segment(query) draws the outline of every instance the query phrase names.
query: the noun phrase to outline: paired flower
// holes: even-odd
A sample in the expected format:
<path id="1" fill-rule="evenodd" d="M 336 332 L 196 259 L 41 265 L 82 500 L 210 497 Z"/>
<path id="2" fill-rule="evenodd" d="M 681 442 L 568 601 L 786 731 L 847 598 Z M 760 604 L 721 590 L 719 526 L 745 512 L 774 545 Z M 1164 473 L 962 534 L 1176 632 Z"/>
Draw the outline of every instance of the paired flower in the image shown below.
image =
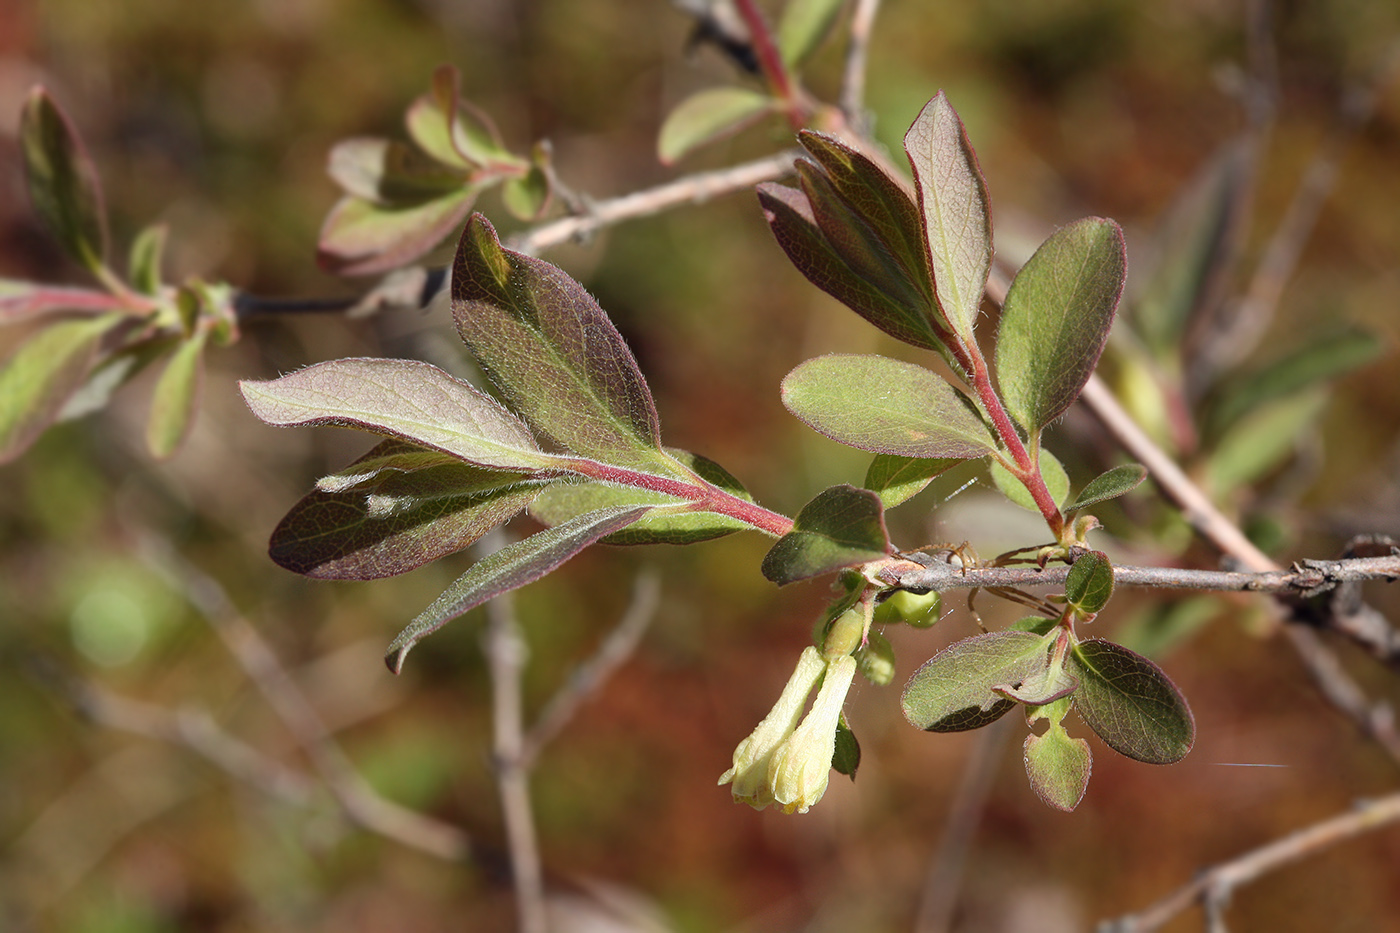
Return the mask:
<path id="1" fill-rule="evenodd" d="M 732 782 L 734 799 L 761 810 L 774 803 L 788 813 L 804 813 L 821 799 L 828 785 L 841 709 L 857 668 L 856 658 L 847 653 L 828 659 L 816 647 L 805 648 L 797 667 L 771 711 L 735 751 L 732 767 L 718 780 L 721 785 Z M 820 681 L 820 688 L 810 711 L 803 717 L 806 700 Z"/>

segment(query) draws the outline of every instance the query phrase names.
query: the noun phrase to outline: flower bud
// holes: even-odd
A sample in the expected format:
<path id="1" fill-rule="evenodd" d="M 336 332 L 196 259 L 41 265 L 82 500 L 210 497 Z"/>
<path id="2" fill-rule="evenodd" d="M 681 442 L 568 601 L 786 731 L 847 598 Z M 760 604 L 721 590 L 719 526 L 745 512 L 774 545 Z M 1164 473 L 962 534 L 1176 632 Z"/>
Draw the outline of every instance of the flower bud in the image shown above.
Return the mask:
<path id="1" fill-rule="evenodd" d="M 761 810 L 774 802 L 768 778 L 771 762 L 776 751 L 791 737 L 801 718 L 807 698 L 827 667 L 816 647 L 809 647 L 804 650 L 797 666 L 773 708 L 751 734 L 739 744 L 734 753 L 732 767 L 720 777 L 718 784 L 733 783 L 732 792 L 736 802 L 743 802 Z"/>
<path id="2" fill-rule="evenodd" d="M 804 813 L 822 797 L 828 784 L 835 748 L 835 738 L 841 710 L 857 667 L 854 657 L 845 655 L 828 662 L 825 678 L 811 710 L 787 741 L 773 754 L 768 773 L 768 783 L 773 801 L 780 805 L 786 813 Z"/>
<path id="3" fill-rule="evenodd" d="M 827 630 L 821 653 L 829 660 L 851 654 L 860 646 L 865 636 L 866 626 L 865 612 L 861 606 L 857 605 L 847 610 L 831 623 Z"/>
<path id="4" fill-rule="evenodd" d="M 941 607 L 941 596 L 936 590 L 920 595 L 907 590 L 897 590 L 877 605 L 874 618 L 877 623 L 885 624 L 899 622 L 904 622 L 918 628 L 929 628 L 939 620 Z"/>
<path id="5" fill-rule="evenodd" d="M 895 658 L 892 644 L 880 633 L 872 631 L 869 635 L 866 643 L 855 655 L 859 671 L 867 680 L 878 686 L 885 686 L 893 681 L 895 672 Z"/>

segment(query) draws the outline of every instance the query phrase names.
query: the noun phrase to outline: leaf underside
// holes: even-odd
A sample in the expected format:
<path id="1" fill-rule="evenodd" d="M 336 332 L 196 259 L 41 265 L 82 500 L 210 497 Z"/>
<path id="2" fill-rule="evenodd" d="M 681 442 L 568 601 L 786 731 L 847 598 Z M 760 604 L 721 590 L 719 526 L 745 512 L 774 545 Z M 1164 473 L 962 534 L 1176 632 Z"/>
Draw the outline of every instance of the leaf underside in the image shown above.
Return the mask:
<path id="1" fill-rule="evenodd" d="M 1028 632 L 1005 630 L 975 636 L 956 642 L 938 653 L 915 672 L 904 688 L 902 705 L 907 721 L 925 731 L 950 732 L 976 729 L 994 722 L 1017 704 L 994 691 L 995 686 L 1018 686 L 1047 670 L 1050 643 L 1043 637 Z"/>

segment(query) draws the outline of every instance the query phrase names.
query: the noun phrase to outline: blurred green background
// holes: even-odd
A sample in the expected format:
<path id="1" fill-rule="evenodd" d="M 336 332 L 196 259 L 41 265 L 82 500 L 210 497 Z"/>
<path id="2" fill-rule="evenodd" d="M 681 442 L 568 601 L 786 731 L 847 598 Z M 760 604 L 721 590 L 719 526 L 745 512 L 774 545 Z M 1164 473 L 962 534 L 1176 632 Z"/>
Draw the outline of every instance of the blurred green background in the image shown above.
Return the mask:
<path id="1" fill-rule="evenodd" d="M 315 584 L 276 568 L 264 555 L 267 533 L 311 483 L 371 446 L 366 437 L 333 429 L 274 431 L 245 411 L 233 384 L 343 355 L 450 355 L 454 339 L 442 309 L 349 321 L 331 314 L 250 319 L 237 347 L 214 354 L 195 437 L 171 463 L 153 464 L 140 441 L 150 377 L 123 391 L 110 411 L 53 430 L 0 481 L 0 927 L 79 933 L 155 931 L 508 930 L 514 922 L 490 758 L 489 703 L 477 612 L 424 642 L 397 680 L 378 660 L 390 637 L 470 562 L 463 554 L 391 581 Z M 495 118 L 516 151 L 548 137 L 564 182 L 598 199 L 787 146 L 788 128 L 756 128 L 667 170 L 653 156 L 659 121 L 688 92 L 737 78 L 713 47 L 686 48 L 692 22 L 670 4 L 558 0 L 259 0 L 215 5 L 156 0 L 13 0 L 0 6 L 0 277 L 79 281 L 29 211 L 14 133 L 27 87 L 44 82 L 81 128 L 103 176 L 118 245 L 152 219 L 171 224 L 170 276 L 200 275 L 268 295 L 323 297 L 355 289 L 314 266 L 316 230 L 338 193 L 323 171 L 327 149 L 347 135 L 401 135 L 401 113 L 441 61 L 460 68 L 466 95 Z M 530 646 L 527 705 L 533 713 L 617 622 L 642 567 L 661 571 L 664 603 L 641 649 L 542 756 L 532 785 L 549 885 L 574 903 L 563 929 L 584 929 L 584 900 L 631 904 L 632 930 L 902 930 L 910 927 L 977 735 L 923 736 L 902 722 L 896 688 L 856 687 L 847 711 L 865 751 L 858 783 L 838 778 L 813 813 L 790 817 L 736 806 L 715 780 L 784 682 L 828 593 L 823 580 L 778 591 L 757 572 L 768 542 L 752 534 L 683 549 L 592 549 L 516 600 Z M 1128 227 L 1130 263 L 1182 186 L 1243 123 L 1228 88 L 1245 54 L 1241 3 L 1068 0 L 953 4 L 890 0 L 877 23 L 868 92 L 879 137 L 893 147 L 924 101 L 942 87 L 963 116 L 988 179 L 1002 252 L 1021 256 L 1055 225 L 1093 212 Z M 1075 815 L 1048 811 L 1026 787 L 1016 727 L 997 743 L 989 798 L 968 853 L 954 929 L 1063 931 L 1144 906 L 1213 863 L 1396 786 L 1396 767 L 1318 697 L 1254 600 L 1213 601 L 1161 662 L 1194 704 L 1200 739 L 1191 757 L 1167 769 L 1127 762 L 1091 739 L 1098 768 Z M 828 351 L 906 353 L 801 279 L 774 244 L 750 194 L 628 224 L 546 256 L 585 283 L 629 339 L 657 397 L 666 441 L 720 461 L 766 505 L 791 514 L 827 484 L 861 481 L 867 457 L 811 434 L 781 409 L 777 384 L 801 360 Z M 1285 496 L 1232 502 L 1277 520 L 1282 558 L 1332 556 L 1353 531 L 1400 534 L 1400 376 L 1392 356 L 1400 326 L 1400 89 L 1391 84 L 1351 148 L 1264 346 L 1287 347 L 1322 323 L 1358 322 L 1380 335 L 1388 360 L 1340 382 L 1322 417 L 1296 444 L 1305 479 Z M 479 850 L 468 864 L 446 864 L 349 827 L 323 793 L 302 808 L 275 802 L 187 752 L 84 721 L 54 686 L 54 673 L 167 708 L 205 711 L 233 736 L 300 768 L 296 743 L 199 616 L 141 557 L 140 542 L 155 537 L 213 576 L 274 647 L 366 777 L 384 796 L 465 826 Z M 1257 255 L 1337 113 L 1337 100 L 1400 38 L 1400 8 L 1390 0 L 1278 3 L 1275 24 L 1281 97 L 1246 254 Z M 1230 916 L 1237 929 L 1371 931 L 1400 927 L 1400 833 L 1393 829 L 1340 846 L 1238 892 Z M 952 481 L 890 517 L 900 545 L 969 540 L 984 554 L 1039 539 L 978 485 L 941 506 Z M 1103 517 L 1137 561 L 1177 560 L 1184 540 L 1141 533 L 1159 519 L 1146 488 Z M 1079 484 L 1112 461 L 1088 417 L 1073 415 L 1048 440 Z M 960 599 L 933 632 L 892 632 L 903 677 L 942 645 L 977 631 Z M 1378 700 L 1400 701 L 1395 678 L 1344 646 L 1342 658 Z M 835 43 L 818 56 L 809 83 L 819 95 L 835 92 L 842 51 Z M 1100 625 L 1139 624 L 1153 601 L 1124 593 Z M 517 227 L 490 196 L 480 206 L 507 230 Z M 982 599 L 989 626 L 1017 615 Z M 1379 587 L 1370 596 L 1395 616 L 1400 599 Z M 1211 564 L 1199 545 L 1183 559 Z M 1198 929 L 1192 914 L 1167 929 Z"/>

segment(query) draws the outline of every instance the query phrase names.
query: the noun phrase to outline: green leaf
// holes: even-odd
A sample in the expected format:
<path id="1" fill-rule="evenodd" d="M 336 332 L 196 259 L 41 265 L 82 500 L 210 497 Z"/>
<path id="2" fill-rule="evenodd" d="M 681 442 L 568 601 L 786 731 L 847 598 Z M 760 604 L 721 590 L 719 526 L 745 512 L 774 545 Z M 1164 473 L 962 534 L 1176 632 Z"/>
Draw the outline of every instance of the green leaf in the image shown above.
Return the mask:
<path id="1" fill-rule="evenodd" d="M 351 427 L 391 436 L 437 449 L 480 467 L 526 472 L 551 469 L 560 460 L 541 451 L 527 428 L 517 417 L 477 389 L 424 362 L 382 359 L 346 359 L 316 364 L 271 381 L 242 381 L 239 386 L 252 412 L 267 423 L 283 426 L 328 425 Z"/>
<path id="2" fill-rule="evenodd" d="M 660 162 L 670 165 L 698 147 L 741 130 L 774 110 L 778 104 L 772 97 L 746 88 L 725 87 L 702 90 L 683 101 L 665 118 L 659 133 L 657 150 Z"/>
<path id="3" fill-rule="evenodd" d="M 685 473 L 661 448 L 658 420 L 652 396 L 629 348 L 599 305 L 578 283 L 552 264 L 502 248 L 494 230 L 484 216 L 474 214 L 462 235 L 452 274 L 452 309 L 460 335 L 490 378 L 531 426 L 575 453 L 614 464 L 672 475 Z"/>
<path id="4" fill-rule="evenodd" d="M 976 458 L 995 451 L 995 443 L 973 404 L 941 377 L 921 367 L 875 355 L 832 354 L 806 361 L 787 375 L 782 384 L 782 401 L 789 411 L 813 429 L 844 444 L 874 452 L 921 458 Z"/>
<path id="5" fill-rule="evenodd" d="M 838 721 L 835 739 L 835 747 L 831 767 L 839 773 L 847 776 L 854 780 L 859 767 L 861 755 L 859 744 L 854 733 L 849 727 L 843 714 Z"/>
<path id="6" fill-rule="evenodd" d="M 330 151 L 328 173 L 348 195 L 383 206 L 405 207 L 430 201 L 462 188 L 469 180 L 462 170 L 450 168 L 403 143 L 380 138 L 352 138 L 337 143 Z"/>
<path id="7" fill-rule="evenodd" d="M 1074 697 L 1077 710 L 1088 725 L 1115 751 L 1145 763 L 1168 764 L 1179 760 L 1191 750 L 1195 736 L 1194 718 L 1184 699 L 1166 674 L 1149 660 L 1113 643 L 1098 639 L 1087 639 L 1071 648 L 1067 667 L 1081 680 Z"/>
<path id="8" fill-rule="evenodd" d="M 1123 495 L 1140 485 L 1148 475 L 1147 469 L 1140 464 L 1132 463 L 1113 467 L 1092 480 L 1084 487 L 1074 501 L 1064 507 L 1066 513 L 1077 511 Z"/>
<path id="9" fill-rule="evenodd" d="M 813 206 L 803 191 L 772 183 L 757 186 L 759 200 L 770 229 L 792 263 L 815 285 L 849 307 L 867 321 L 898 340 L 926 349 L 943 351 L 943 345 L 928 318 L 928 302 L 913 306 L 900 304 L 877 283 L 868 282 L 853 270 L 836 246 L 830 242 L 816 220 Z"/>
<path id="10" fill-rule="evenodd" d="M 1047 618 L 1040 616 L 1027 616 L 1017 620 L 1007 627 L 1011 630 L 1030 632 L 1041 636 L 1045 635 L 1058 624 L 1058 619 Z"/>
<path id="11" fill-rule="evenodd" d="M 208 331 L 201 330 L 188 339 L 181 341 L 167 363 L 153 391 L 151 407 L 146 428 L 146 445 L 152 456 L 158 459 L 167 459 L 177 452 L 187 438 L 197 411 L 203 373 L 204 350 L 207 343 Z"/>
<path id="12" fill-rule="evenodd" d="M 1068 696 L 1076 690 L 1079 684 L 1078 680 L 1061 665 L 1057 666 L 1052 663 L 1043 670 L 1036 671 L 1019 684 L 997 684 L 992 687 L 993 692 L 1007 699 L 1013 700 L 1024 705 L 1037 706 L 1048 704 Z"/>
<path id="13" fill-rule="evenodd" d="M 1178 362 L 1188 325 L 1193 316 L 1219 298 L 1218 294 L 1239 252 L 1237 246 L 1238 235 L 1248 217 L 1246 202 L 1250 195 L 1253 154 L 1251 145 L 1237 140 L 1228 145 L 1173 202 L 1154 236 L 1155 257 L 1141 281 L 1145 283 L 1131 306 L 1130 321 L 1145 344 L 1159 360 Z"/>
<path id="14" fill-rule="evenodd" d="M 599 483 L 560 482 L 548 486 L 532 504 L 530 510 L 532 517 L 546 525 L 557 525 L 583 514 L 614 505 L 648 505 L 657 506 L 632 525 L 603 539 L 600 543 L 614 545 L 664 544 L 683 545 L 721 537 L 752 526 L 727 516 L 702 510 L 668 511 L 663 506 L 683 506 L 687 501 L 673 496 L 636 487 Z M 668 447 L 666 451 L 681 463 L 693 470 L 705 481 L 747 501 L 754 500 L 736 479 L 716 463 L 693 453 Z"/>
<path id="15" fill-rule="evenodd" d="M 506 149 L 497 129 L 487 115 L 461 98 L 459 88 L 459 73 L 453 65 L 441 65 L 434 71 L 430 93 L 415 100 L 406 113 L 405 120 L 408 131 L 415 143 L 436 160 L 446 165 L 471 170 L 488 165 L 523 165 L 524 161 Z"/>
<path id="16" fill-rule="evenodd" d="M 890 547 L 879 498 L 872 492 L 847 485 L 829 487 L 804 506 L 794 520 L 793 530 L 779 539 L 765 556 L 762 566 L 763 576 L 774 582 L 783 585 L 888 556 Z"/>
<path id="17" fill-rule="evenodd" d="M 877 454 L 869 466 L 863 485 L 880 496 L 885 508 L 889 509 L 906 501 L 923 490 L 933 479 L 964 461 L 957 458 L 937 458 L 927 459 L 884 454 Z"/>
<path id="18" fill-rule="evenodd" d="M 464 548 L 523 509 L 543 487 L 521 473 L 481 469 L 444 453 L 391 440 L 383 442 L 349 467 L 318 482 L 318 488 L 292 508 L 273 533 L 268 550 L 273 561 L 288 570 L 318 579 L 367 580 L 403 573 Z"/>
<path id="19" fill-rule="evenodd" d="M 549 174 L 547 170 L 549 154 L 546 148 L 537 146 L 528 170 L 520 176 L 508 179 L 502 187 L 502 201 L 506 208 L 517 218 L 528 221 L 540 218 L 549 206 L 552 193 Z"/>
<path id="20" fill-rule="evenodd" d="M 57 418 L 68 400 L 84 383 L 104 337 L 128 318 L 125 314 L 113 313 L 94 318 L 62 321 L 46 327 L 19 348 L 0 370 L 0 464 L 14 460 Z"/>
<path id="21" fill-rule="evenodd" d="M 434 248 L 453 231 L 470 210 L 477 193 L 476 187 L 464 187 L 436 199 L 404 206 L 379 204 L 353 196 L 343 198 L 332 208 L 321 228 L 318 244 L 318 260 L 324 268 L 342 275 L 365 275 L 378 274 L 412 263 Z"/>
<path id="22" fill-rule="evenodd" d="M 392 672 L 399 673 L 408 653 L 420 640 L 471 609 L 497 596 L 539 579 L 597 540 L 625 527 L 644 515 L 648 507 L 617 506 L 591 513 L 509 545 L 478 561 L 421 613 L 393 640 L 386 653 L 386 662 Z"/>
<path id="23" fill-rule="evenodd" d="M 1030 493 L 1022 482 L 996 460 L 991 460 L 990 465 L 990 475 L 995 486 L 1013 503 L 1027 510 L 1038 513 L 1039 509 Z M 1039 466 L 1042 477 L 1054 501 L 1058 504 L 1064 501 L 1069 491 L 1069 478 L 1062 464 L 1053 454 L 1042 448 L 1039 453 Z"/>
<path id="24" fill-rule="evenodd" d="M 1214 439 L 1227 437 L 1232 426 L 1270 402 L 1280 400 L 1369 364 L 1385 349 L 1375 334 L 1361 329 L 1349 328 L 1314 336 L 1302 347 L 1251 372 L 1232 377 L 1221 386 L 1213 403 L 1208 410 L 1205 434 Z"/>
<path id="25" fill-rule="evenodd" d="M 790 69 L 798 69 L 820 45 L 830 32 L 845 0 L 790 0 L 784 7 L 777 28 L 777 44 L 783 62 Z"/>
<path id="26" fill-rule="evenodd" d="M 975 322 L 993 258 L 992 227 L 986 184 L 961 121 L 941 90 L 922 110 L 904 137 L 904 145 L 914 176 L 939 306 L 951 329 L 965 342 L 972 343 Z"/>
<path id="27" fill-rule="evenodd" d="M 1000 391 L 1009 413 L 1032 436 L 1067 410 L 1091 375 L 1106 342 L 1125 280 L 1126 256 L 1122 231 L 1111 219 L 1087 218 L 1064 227 L 1048 237 L 1016 275 L 1005 299 L 997 340 L 996 370 Z"/>
<path id="28" fill-rule="evenodd" d="M 168 236 L 168 224 L 156 223 L 143 228 L 133 241 L 130 248 L 128 266 L 128 279 L 133 288 L 142 294 L 154 296 L 159 293 L 162 283 L 162 261 Z"/>
<path id="29" fill-rule="evenodd" d="M 1092 756 L 1087 742 L 1081 738 L 1073 738 L 1068 735 L 1058 721 L 1054 721 L 1044 735 L 1028 735 L 1024 744 L 1024 760 L 1027 774 L 1032 788 L 1040 799 L 1049 806 L 1067 812 L 1073 811 L 1082 799 L 1087 788 L 1092 766 Z"/>
<path id="30" fill-rule="evenodd" d="M 1235 423 L 1211 453 L 1206 464 L 1209 487 L 1215 495 L 1223 495 L 1253 482 L 1278 465 L 1297 448 L 1301 436 L 1312 428 L 1327 406 L 1328 395 L 1325 387 L 1315 386 L 1292 396 L 1261 406 Z"/>
<path id="31" fill-rule="evenodd" d="M 107 249 L 106 215 L 100 183 L 95 167 L 72 123 L 43 88 L 36 86 L 30 90 L 21 113 L 19 135 L 30 195 L 36 210 L 68 254 L 90 271 L 96 273 L 103 268 Z"/>
<path id="32" fill-rule="evenodd" d="M 1048 669 L 1050 643 L 1046 638 L 1020 631 L 997 631 L 963 639 L 942 650 L 917 670 L 906 685 L 902 697 L 902 707 L 907 720 L 917 728 L 937 732 L 965 731 L 987 726 L 1018 704 L 993 690 L 998 686 L 1018 686 Z"/>
<path id="33" fill-rule="evenodd" d="M 1107 556 L 1101 552 L 1091 551 L 1078 557 L 1070 568 L 1065 585 L 1065 595 L 1068 603 L 1087 615 L 1096 614 L 1102 610 L 1112 596 L 1115 581 L 1113 567 Z"/>

